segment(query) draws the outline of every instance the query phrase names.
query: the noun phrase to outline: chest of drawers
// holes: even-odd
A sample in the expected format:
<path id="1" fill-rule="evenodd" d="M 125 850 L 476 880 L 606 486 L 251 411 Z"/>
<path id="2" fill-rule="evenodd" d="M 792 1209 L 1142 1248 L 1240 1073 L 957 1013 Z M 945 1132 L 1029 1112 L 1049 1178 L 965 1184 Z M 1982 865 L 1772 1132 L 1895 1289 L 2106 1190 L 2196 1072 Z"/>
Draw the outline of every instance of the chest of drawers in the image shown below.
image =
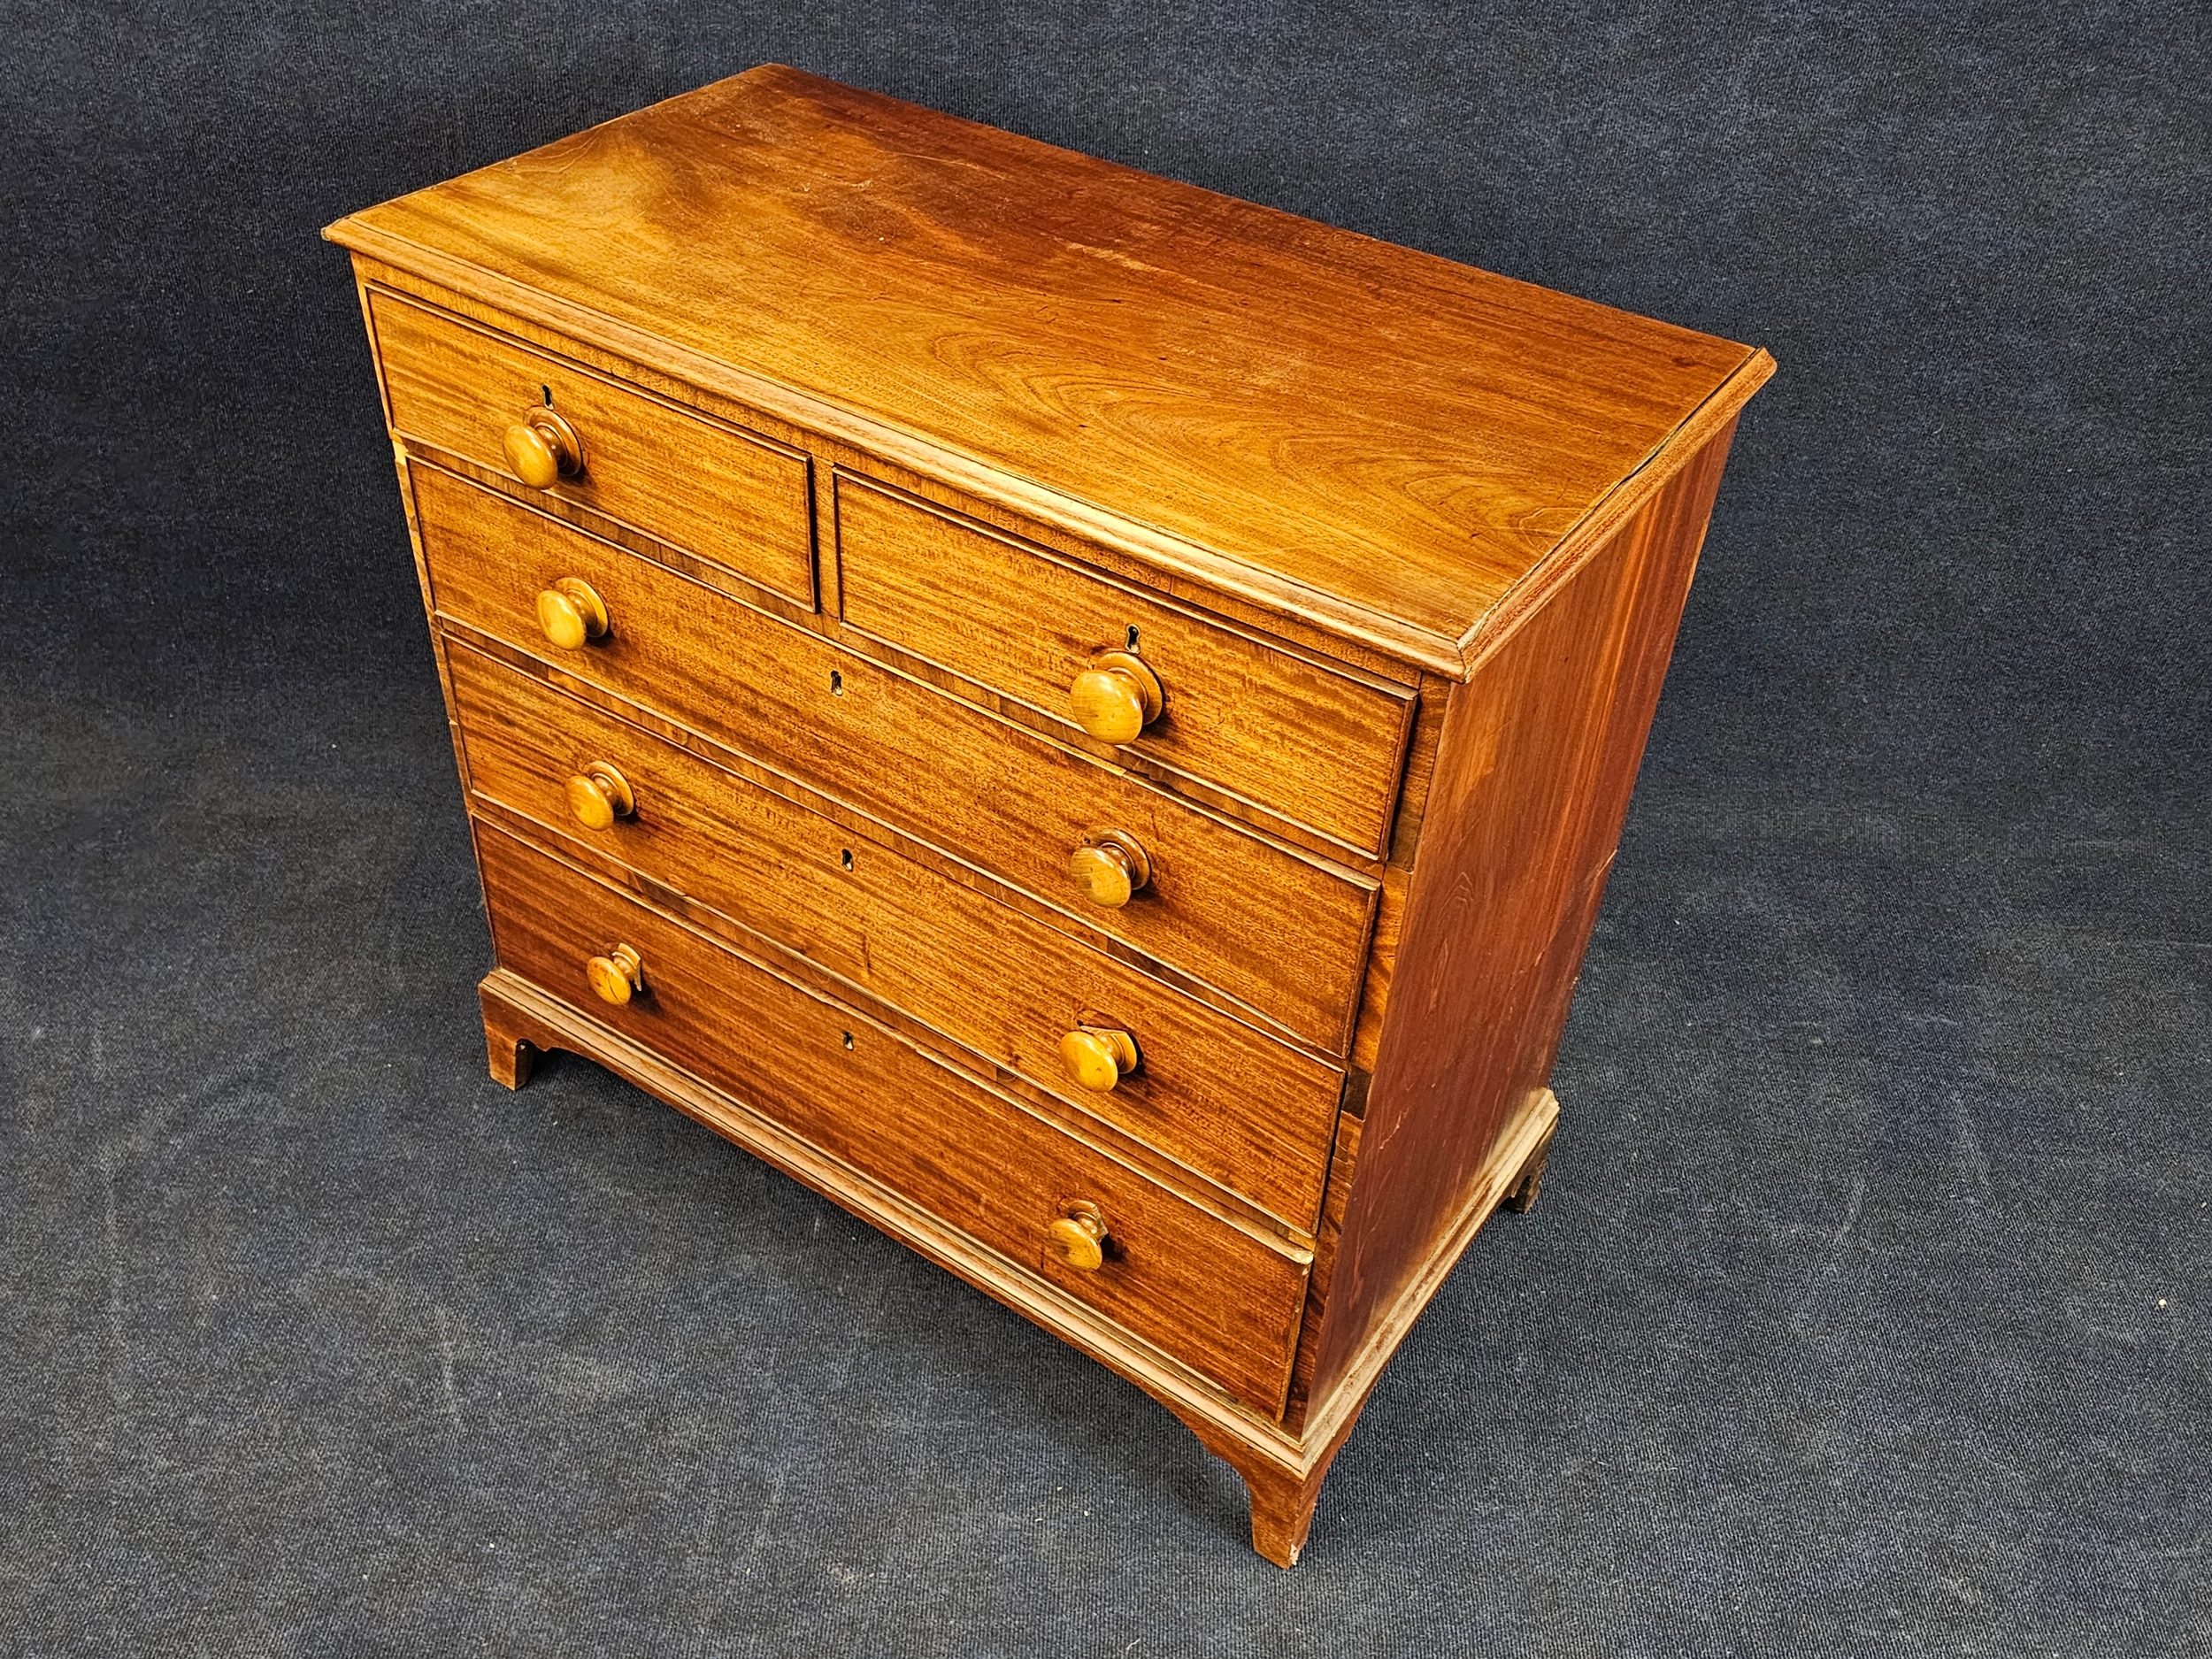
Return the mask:
<path id="1" fill-rule="evenodd" d="M 497 964 L 480 988 L 494 1074 L 518 1087 L 541 1050 L 587 1055 L 810 1185 L 1132 1379 L 1246 1479 L 1256 1548 L 1287 1566 L 1303 1543 L 1321 1479 L 1391 1353 L 1486 1217 L 1533 1201 L 1559 1110 L 1547 1081 L 1737 415 L 1773 367 L 1766 355 L 770 66 L 339 221 L 327 234 L 352 252 L 475 838 Z"/>

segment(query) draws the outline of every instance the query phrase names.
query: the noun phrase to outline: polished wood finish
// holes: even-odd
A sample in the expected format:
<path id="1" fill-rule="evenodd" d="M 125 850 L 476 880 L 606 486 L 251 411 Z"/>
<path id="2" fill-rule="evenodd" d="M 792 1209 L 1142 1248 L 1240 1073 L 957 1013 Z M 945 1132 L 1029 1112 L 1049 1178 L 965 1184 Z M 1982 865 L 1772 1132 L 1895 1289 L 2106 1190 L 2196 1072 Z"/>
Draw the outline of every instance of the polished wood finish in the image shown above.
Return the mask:
<path id="1" fill-rule="evenodd" d="M 847 623 L 1111 744 L 1131 745 L 1144 763 L 1167 775 L 1196 779 L 1263 805 L 1363 853 L 1380 851 L 1397 789 L 1414 695 L 1408 687 L 1317 659 L 1076 565 L 1031 545 L 848 472 L 835 480 L 842 611 Z"/>
<path id="2" fill-rule="evenodd" d="M 491 1073 L 517 1087 L 549 1048 L 585 1053 L 769 1160 L 1133 1379 L 1243 1476 L 1256 1549 L 1287 1566 L 1304 1547 L 1323 1480 L 1393 1352 L 1490 1215 L 1536 1202 L 1561 1114 L 1548 1076 L 1738 413 L 1773 368 L 1766 355 L 768 67 L 341 222 L 373 344 L 500 963 L 480 987 Z"/>
<path id="3" fill-rule="evenodd" d="M 1018 1077 L 1162 1150 L 1200 1177 L 1245 1197 L 1300 1236 L 1311 1233 L 1343 1080 L 1335 1066 L 1195 1002 L 1136 971 L 774 792 L 595 706 L 560 694 L 465 644 L 447 653 L 473 803 L 527 821 L 546 836 L 574 834 L 564 780 L 585 761 L 617 767 L 634 791 L 636 811 L 574 849 L 611 854 L 640 892 L 672 888 L 835 976 L 853 990 L 907 1011 Z M 1078 1087 L 1064 1071 L 1060 1040 L 1087 1021 L 1144 1033 L 1147 1064 L 1103 1094 Z"/>
<path id="4" fill-rule="evenodd" d="M 439 616 L 526 652 L 541 649 L 534 597 L 555 579 L 580 577 L 603 595 L 614 622 L 604 637 L 554 661 L 580 680 L 745 753 L 786 776 L 818 780 L 841 800 L 967 862 L 1001 872 L 1048 904 L 1081 907 L 1082 919 L 1238 998 L 1319 1048 L 1341 1050 L 1356 995 L 1374 891 L 1373 880 L 1255 836 L 1082 755 L 985 717 L 833 643 L 780 624 L 708 588 L 426 465 L 411 467 L 414 507 Z M 1117 911 L 1092 907 L 1071 888 L 1067 857 L 1109 824 L 1138 833 L 1153 858 L 1153 878 L 1140 897 Z M 1255 953 L 1251 941 L 1295 937 L 1295 952 Z"/>
<path id="5" fill-rule="evenodd" d="M 650 990 L 618 1005 L 580 1000 L 576 1009 L 740 1098 L 817 1148 L 896 1190 L 1148 1340 L 1163 1342 L 1243 1403 L 1271 1417 L 1279 1409 L 1305 1285 L 1303 1256 L 1233 1227 L 1160 1189 L 999 1093 L 978 1086 L 854 1011 L 818 997 L 508 835 L 480 824 L 477 843 L 500 964 L 557 1000 L 583 997 L 573 964 L 591 941 L 618 936 L 634 941 L 648 964 Z M 1078 1198 L 1114 1218 L 1107 1270 L 1070 1271 L 1047 1238 L 1046 1223 Z"/>
<path id="6" fill-rule="evenodd" d="M 1461 675 L 1494 606 L 1573 537 L 1591 509 L 1661 453 L 1678 427 L 1759 355 L 1746 348 L 770 65 L 348 218 L 329 233 L 350 248 L 496 307 L 521 311 L 603 348 L 1013 506 L 1167 570 L 1318 620 L 1419 666 Z M 650 236 L 607 235 L 611 204 Z"/>
<path id="7" fill-rule="evenodd" d="M 1619 832 L 1731 436 L 1726 428 L 1709 440 L 1590 565 L 1453 696 L 1441 741 L 1391 995 L 1421 1017 L 1388 1020 L 1383 1033 L 1311 1389 L 1317 1399 L 1332 1392 L 1374 1331 L 1392 1322 L 1483 1180 L 1504 1118 L 1544 1089 Z"/>
<path id="8" fill-rule="evenodd" d="M 393 426 L 401 438 L 493 470 L 511 472 L 522 482 L 709 561 L 775 594 L 811 605 L 814 596 L 810 459 L 767 437 L 700 414 L 477 327 L 464 319 L 389 291 L 372 290 L 369 300 Z M 511 442 L 518 425 L 555 453 L 555 476 L 548 478 L 529 452 L 518 457 Z"/>

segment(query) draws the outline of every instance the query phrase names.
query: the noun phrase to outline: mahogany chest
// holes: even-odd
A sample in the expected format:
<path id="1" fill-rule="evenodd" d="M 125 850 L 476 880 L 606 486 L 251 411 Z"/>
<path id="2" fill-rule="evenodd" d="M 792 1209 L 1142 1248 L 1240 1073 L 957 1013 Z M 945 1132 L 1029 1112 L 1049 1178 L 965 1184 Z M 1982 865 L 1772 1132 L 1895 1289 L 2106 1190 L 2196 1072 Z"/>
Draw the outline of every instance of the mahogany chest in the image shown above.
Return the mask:
<path id="1" fill-rule="evenodd" d="M 1773 368 L 1767 355 L 771 65 L 341 220 L 326 233 L 352 252 L 472 826 L 496 961 L 480 988 L 494 1075 L 518 1087 L 540 1050 L 587 1055 L 788 1172 L 1132 1379 L 1242 1473 L 1261 1553 L 1294 1561 L 1325 1471 L 1394 1348 L 1488 1215 L 1533 1201 L 1559 1110 L 1547 1083 L 1738 412 Z"/>

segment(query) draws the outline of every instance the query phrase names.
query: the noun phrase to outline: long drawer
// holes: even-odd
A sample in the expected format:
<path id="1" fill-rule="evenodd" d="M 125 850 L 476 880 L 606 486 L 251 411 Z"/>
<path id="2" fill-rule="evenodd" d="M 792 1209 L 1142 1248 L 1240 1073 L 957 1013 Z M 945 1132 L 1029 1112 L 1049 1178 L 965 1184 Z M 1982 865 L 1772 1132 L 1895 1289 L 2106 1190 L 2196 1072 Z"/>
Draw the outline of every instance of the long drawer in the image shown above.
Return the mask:
<path id="1" fill-rule="evenodd" d="M 1363 967 L 1376 886 L 1188 806 L 1108 766 L 1050 743 L 649 561 L 428 465 L 409 468 L 436 612 L 732 747 L 1018 886 L 1156 959 L 1226 992 L 1324 1048 L 1342 1052 Z M 1149 855 L 1151 880 L 1118 909 L 1085 902 L 1069 873 L 1071 853 L 1108 829 L 1133 835 Z M 605 632 L 570 649 L 552 646 L 540 626 L 539 596 L 564 580 L 586 583 L 610 618 Z"/>
<path id="2" fill-rule="evenodd" d="M 791 949 L 1050 1092 L 1111 1123 L 1303 1232 L 1315 1225 L 1340 1089 L 1341 1073 L 1052 929 L 746 780 L 463 645 L 452 644 L 447 652 L 472 793 L 592 848 Z M 1104 1091 L 1078 1086 L 1063 1063 L 1062 1040 L 1086 1026 L 1129 1032 L 1139 1048 L 1139 1066 Z M 628 807 L 613 814 L 611 788 Z"/>
<path id="3" fill-rule="evenodd" d="M 480 822 L 477 847 L 499 963 L 571 1006 L 740 1098 L 829 1153 L 1176 1356 L 1256 1410 L 1273 1417 L 1283 1402 L 1306 1279 L 1305 1265 L 1158 1187 L 1002 1096 L 960 1077 L 861 1016 L 765 972 L 683 926 Z M 1088 1272 L 1070 1265 L 1050 1242 L 1053 1223 L 1087 1206 L 1104 1223 L 1103 1262 Z M 634 951 L 644 988 L 618 1006 L 594 995 L 586 964 L 622 947 Z"/>

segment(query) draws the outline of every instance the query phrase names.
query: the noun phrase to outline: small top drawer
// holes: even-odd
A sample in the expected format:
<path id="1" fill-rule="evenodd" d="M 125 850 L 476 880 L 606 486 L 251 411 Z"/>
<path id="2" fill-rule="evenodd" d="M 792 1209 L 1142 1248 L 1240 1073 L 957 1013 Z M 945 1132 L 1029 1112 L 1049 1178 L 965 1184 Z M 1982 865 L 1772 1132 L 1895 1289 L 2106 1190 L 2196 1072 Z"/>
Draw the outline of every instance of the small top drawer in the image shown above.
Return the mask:
<path id="1" fill-rule="evenodd" d="M 394 430 L 415 439 L 535 488 L 534 467 L 550 469 L 544 492 L 693 554 L 810 610 L 815 604 L 810 459 L 802 452 L 380 288 L 369 289 L 369 305 Z"/>
<path id="2" fill-rule="evenodd" d="M 1121 744 L 1148 770 L 1177 773 L 1260 806 L 1365 854 L 1385 850 L 1416 694 L 1411 689 L 1311 660 L 1225 624 L 1102 577 L 867 479 L 840 471 L 834 481 L 843 619 L 847 624 L 1106 741 Z M 1142 674 L 1148 669 L 1160 693 L 1156 709 Z"/>

